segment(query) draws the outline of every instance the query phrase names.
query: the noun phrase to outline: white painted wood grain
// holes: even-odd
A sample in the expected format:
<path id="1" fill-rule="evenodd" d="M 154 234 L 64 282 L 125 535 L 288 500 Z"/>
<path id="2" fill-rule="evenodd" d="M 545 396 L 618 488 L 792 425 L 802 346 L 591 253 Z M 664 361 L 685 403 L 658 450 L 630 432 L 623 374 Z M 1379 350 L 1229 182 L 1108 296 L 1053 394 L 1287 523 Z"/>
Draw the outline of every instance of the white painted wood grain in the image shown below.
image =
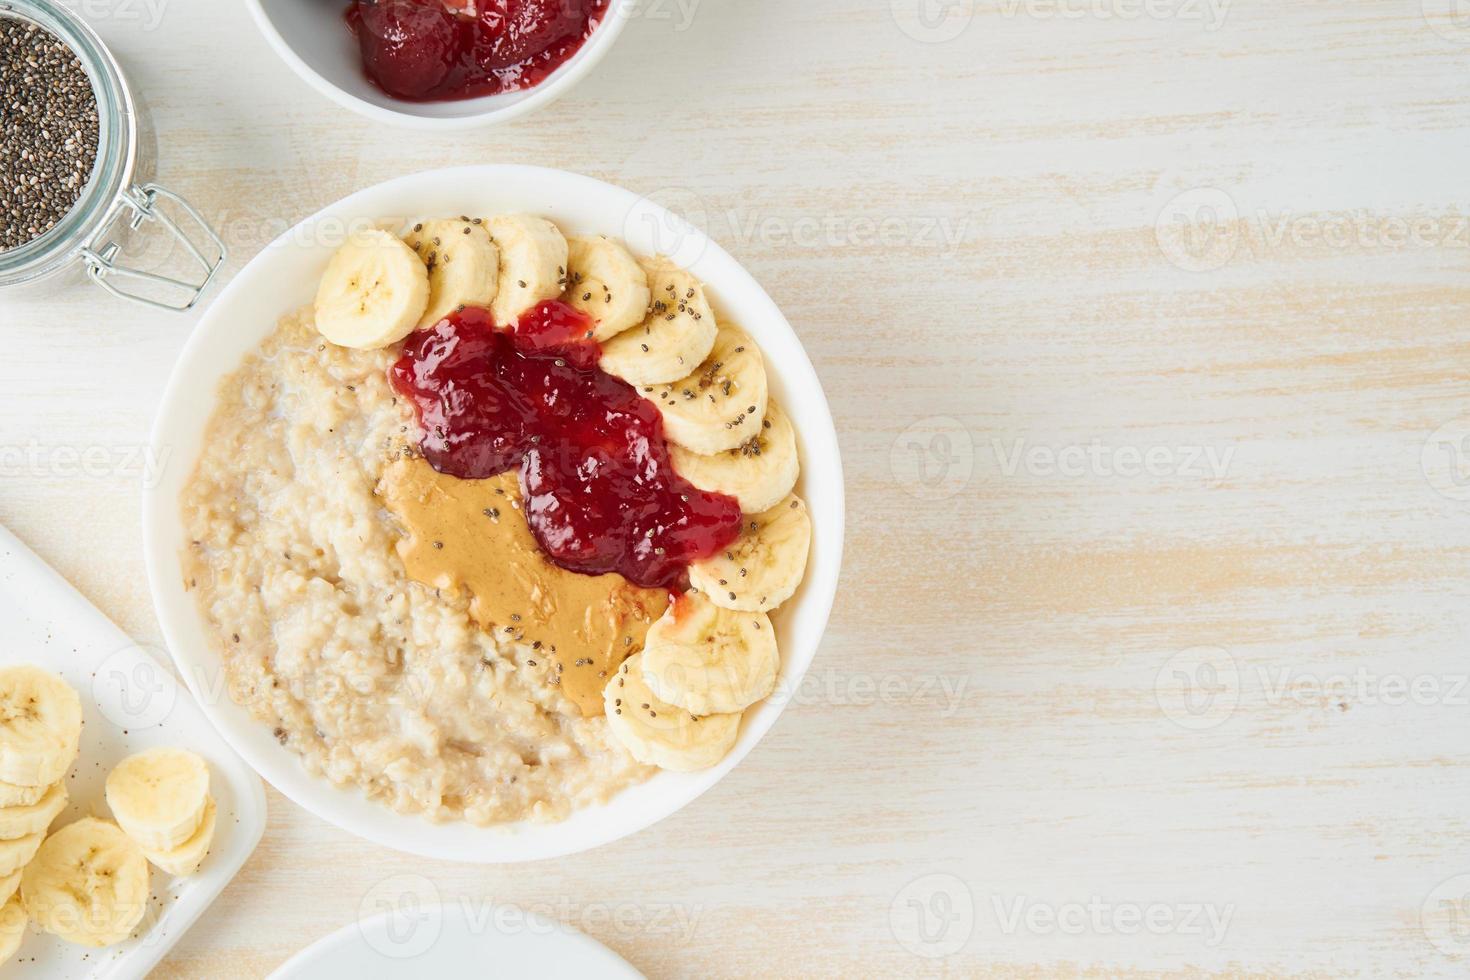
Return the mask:
<path id="1" fill-rule="evenodd" d="M 611 180 L 680 208 L 717 237 L 764 282 L 803 336 L 838 417 L 849 483 L 850 537 L 842 591 L 812 680 L 758 751 L 714 791 L 661 826 L 586 857 L 502 870 L 422 863 L 351 839 L 273 795 L 271 826 L 253 862 L 168 960 L 160 976 L 258 977 L 356 913 L 375 885 L 396 874 L 424 874 L 446 899 L 547 905 L 658 977 L 701 975 L 1465 976 L 1470 940 L 1443 917 L 1470 874 L 1470 504 L 1443 495 L 1457 443 L 1424 446 L 1439 427 L 1470 414 L 1470 179 L 1469 25 L 1444 0 L 1327 4 L 1008 0 L 950 5 L 968 24 L 943 44 L 914 40 L 908 0 L 698 0 L 685 28 L 671 0 L 652 0 L 590 81 L 559 104 L 513 127 L 444 139 L 375 128 L 322 100 L 277 63 L 238 4 L 169 0 L 156 31 L 112 17 L 95 20 L 126 62 L 159 130 L 162 180 L 196 201 L 229 235 L 234 271 L 278 231 L 352 189 L 414 169 L 483 160 L 555 165 Z M 141 571 L 136 470 L 81 478 L 59 470 L 57 449 L 135 450 L 191 319 L 148 315 L 81 288 L 37 301 L 1 300 L 0 447 L 38 447 L 44 463 L 0 466 L 0 517 L 131 633 L 158 640 Z M 1199 682 L 1192 715 L 1173 687 L 1176 667 Z M 1204 251 L 1174 248 L 1177 213 Z M 933 449 L 925 484 L 912 445 Z"/>

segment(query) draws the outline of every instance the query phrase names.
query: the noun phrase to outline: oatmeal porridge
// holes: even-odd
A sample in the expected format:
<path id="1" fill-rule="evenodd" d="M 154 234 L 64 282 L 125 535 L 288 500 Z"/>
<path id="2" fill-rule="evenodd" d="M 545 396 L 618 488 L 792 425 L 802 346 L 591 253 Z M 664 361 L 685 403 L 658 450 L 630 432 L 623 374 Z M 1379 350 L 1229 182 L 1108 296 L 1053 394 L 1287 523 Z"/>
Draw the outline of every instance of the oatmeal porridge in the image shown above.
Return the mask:
<path id="1" fill-rule="evenodd" d="M 306 312 L 286 319 L 272 337 L 224 386 L 201 461 L 183 501 L 190 544 L 185 573 L 220 643 L 230 694 L 267 725 L 310 769 L 338 783 L 357 784 L 397 809 L 487 824 L 529 817 L 558 818 L 644 777 L 646 770 L 612 742 L 603 719 L 583 717 L 545 677 L 549 664 L 529 665 L 527 653 L 474 626 L 465 598 L 437 593 L 409 580 L 395 548 L 399 533 L 375 492 L 385 463 L 410 445 L 413 418 L 388 385 L 389 353 L 351 350 L 323 342 Z"/>
<path id="2" fill-rule="evenodd" d="M 404 812 L 481 824 L 562 819 L 666 768 L 685 771 L 715 765 L 734 743 L 744 709 L 771 694 L 780 660 L 769 614 L 794 593 L 805 567 L 810 530 L 804 504 L 792 492 L 799 468 L 790 424 L 768 393 L 760 350 L 739 328 L 719 323 L 691 276 L 659 260 L 635 260 L 610 239 L 567 239 L 543 218 L 446 219 L 343 247 L 327 268 L 315 305 L 288 316 L 221 386 L 200 459 L 180 499 L 187 536 L 183 571 L 223 666 L 228 691 L 312 772 Z"/>

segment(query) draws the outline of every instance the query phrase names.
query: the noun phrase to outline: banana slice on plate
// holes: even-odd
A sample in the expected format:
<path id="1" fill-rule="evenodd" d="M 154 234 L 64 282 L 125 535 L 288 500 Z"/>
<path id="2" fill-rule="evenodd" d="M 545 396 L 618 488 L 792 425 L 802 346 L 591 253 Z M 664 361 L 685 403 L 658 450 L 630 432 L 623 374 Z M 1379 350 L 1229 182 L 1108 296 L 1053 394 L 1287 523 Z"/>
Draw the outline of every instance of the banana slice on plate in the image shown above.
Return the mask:
<path id="1" fill-rule="evenodd" d="M 0 840 L 0 875 L 8 875 L 18 871 L 27 865 L 32 859 L 45 838 L 44 832 L 37 832 L 30 835 L 9 840 Z"/>
<path id="2" fill-rule="evenodd" d="M 144 751 L 130 756 L 117 765 L 106 779 L 105 794 L 108 805 L 126 833 L 144 847 L 152 850 L 168 851 L 189 841 L 199 829 L 204 818 L 208 800 L 209 771 L 202 758 L 188 750 L 164 747 Z"/>
<path id="3" fill-rule="evenodd" d="M 111 822 L 88 817 L 68 825 L 48 837 L 22 875 L 20 894 L 27 915 L 43 930 L 72 943 L 93 947 L 104 947 L 127 939 L 144 916 L 150 896 L 148 863 L 138 845 Z"/>
<path id="4" fill-rule="evenodd" d="M 18 892 L 22 873 L 22 869 L 18 869 L 5 876 L 0 876 L 0 905 L 7 901 Z"/>
<path id="5" fill-rule="evenodd" d="M 651 299 L 643 320 L 604 343 L 600 366 L 605 371 L 635 385 L 661 384 L 678 380 L 706 360 L 717 339 L 718 326 L 701 284 L 693 277 L 666 259 L 658 258 L 639 262 L 647 276 Z"/>
<path id="6" fill-rule="evenodd" d="M 567 282 L 563 298 L 565 302 L 589 316 L 596 323 L 592 338 L 600 343 L 642 323 L 649 312 L 650 292 L 647 273 L 623 245 L 604 236 L 574 237 L 568 239 Z"/>
<path id="7" fill-rule="evenodd" d="M 715 765 L 726 755 L 737 739 L 740 720 L 740 714 L 716 714 L 698 717 L 658 699 L 644 682 L 641 652 L 625 661 L 604 689 L 604 705 L 610 731 L 635 759 L 646 764 L 681 772 L 697 771 Z"/>
<path id="8" fill-rule="evenodd" d="M 679 475 L 699 489 L 735 497 L 739 502 L 743 513 L 759 513 L 775 505 L 793 490 L 801 470 L 794 429 L 790 421 L 773 400 L 768 400 L 765 417 L 755 435 L 737 447 L 715 455 L 702 455 L 676 445 L 670 447 L 672 465 Z"/>
<path id="9" fill-rule="evenodd" d="M 176 848 L 161 851 L 143 847 L 143 853 L 152 864 L 169 874 L 178 877 L 189 876 L 198 870 L 209 851 L 216 827 L 216 805 L 212 797 L 207 799 L 205 811 L 199 828 L 192 837 Z"/>
<path id="10" fill-rule="evenodd" d="M 429 284 L 428 307 L 417 323 L 418 329 L 427 329 L 463 306 L 490 309 L 498 288 L 500 260 L 499 251 L 482 222 L 461 218 L 432 220 L 415 224 L 404 240 L 426 265 Z"/>
<path id="11" fill-rule="evenodd" d="M 793 493 L 765 512 L 745 518 L 745 525 L 740 536 L 725 552 L 691 565 L 689 569 L 690 583 L 714 603 L 727 609 L 750 612 L 773 610 L 793 595 L 804 576 L 811 540 L 811 523 L 804 502 Z"/>
<path id="12" fill-rule="evenodd" d="M 761 353 L 749 336 L 739 328 L 726 325 L 719 328 L 717 339 L 706 360 L 687 376 L 670 384 L 641 389 L 641 393 L 658 407 L 663 417 L 665 432 L 670 441 L 695 453 L 713 455 L 737 448 L 759 433 L 768 407 L 767 378 Z"/>
<path id="13" fill-rule="evenodd" d="M 500 263 L 498 285 L 492 308 L 493 317 L 497 325 L 510 326 L 517 323 L 521 314 L 540 303 L 561 296 L 567 279 L 568 247 L 566 239 L 553 223 L 543 218 L 527 214 L 513 214 L 488 219 L 489 233 L 499 251 Z"/>
<path id="14" fill-rule="evenodd" d="M 0 907 L 0 964 L 7 962 L 17 952 L 25 937 L 28 917 L 18 896 L 13 894 Z"/>
<path id="15" fill-rule="evenodd" d="M 68 798 L 67 792 L 62 782 L 57 782 L 51 786 L 43 797 L 34 804 L 11 807 L 0 809 L 0 839 L 6 840 L 20 838 L 46 831 L 52 822 L 65 808 Z"/>
<path id="16" fill-rule="evenodd" d="M 26 786 L 0 781 L 0 807 L 21 806 L 33 804 L 39 800 L 50 789 L 50 785 Z"/>
<path id="17" fill-rule="evenodd" d="M 377 349 L 400 341 L 418 326 L 430 302 L 430 285 L 427 267 L 410 246 L 384 229 L 371 229 L 358 232 L 333 255 L 319 283 L 314 307 L 316 328 L 332 343 L 353 349 Z"/>
<path id="18" fill-rule="evenodd" d="M 29 664 L 0 668 L 0 780 L 16 785 L 48 787 L 62 778 L 77 756 L 82 723 L 81 700 L 72 687 L 54 674 Z"/>
<path id="19" fill-rule="evenodd" d="M 740 712 L 750 705 L 767 697 L 774 688 L 779 668 L 779 653 L 773 627 L 765 614 L 736 612 L 718 607 L 701 594 L 685 592 L 648 631 L 641 657 L 643 682 L 661 700 L 699 716 Z"/>

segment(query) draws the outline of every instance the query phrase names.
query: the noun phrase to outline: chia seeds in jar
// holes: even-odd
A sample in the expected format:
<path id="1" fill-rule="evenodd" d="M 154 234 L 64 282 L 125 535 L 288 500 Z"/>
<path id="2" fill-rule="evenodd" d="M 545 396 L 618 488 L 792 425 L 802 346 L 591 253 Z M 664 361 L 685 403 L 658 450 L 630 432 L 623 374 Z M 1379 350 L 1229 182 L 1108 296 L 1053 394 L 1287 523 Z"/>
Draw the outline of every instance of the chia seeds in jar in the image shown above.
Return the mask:
<path id="1" fill-rule="evenodd" d="M 0 0 L 0 293 L 50 295 L 71 280 L 89 279 L 116 297 L 171 311 L 191 310 L 209 286 L 225 258 L 225 245 L 197 210 L 178 195 L 154 181 L 153 133 L 120 65 L 101 37 L 72 8 L 71 0 Z"/>
<path id="2" fill-rule="evenodd" d="M 75 206 L 94 170 L 99 142 L 98 102 L 90 80 L 76 53 L 60 39 L 35 25 L 12 19 L 0 19 L 0 251 L 16 248 L 47 233 Z"/>

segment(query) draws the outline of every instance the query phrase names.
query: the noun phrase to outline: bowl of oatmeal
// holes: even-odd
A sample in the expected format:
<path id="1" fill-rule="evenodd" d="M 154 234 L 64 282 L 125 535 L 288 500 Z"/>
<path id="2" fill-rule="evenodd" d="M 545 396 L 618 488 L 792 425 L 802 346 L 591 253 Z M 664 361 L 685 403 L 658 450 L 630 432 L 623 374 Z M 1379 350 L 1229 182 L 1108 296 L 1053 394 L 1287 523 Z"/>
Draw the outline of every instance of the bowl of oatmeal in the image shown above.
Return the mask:
<path id="1" fill-rule="evenodd" d="M 619 839 L 674 813 L 731 771 L 772 726 L 813 659 L 834 598 L 843 536 L 842 470 L 831 414 L 808 356 L 773 301 L 732 257 L 687 223 L 638 195 L 579 175 L 533 167 L 475 166 L 405 176 L 351 196 L 303 222 L 253 259 L 206 314 L 182 354 L 163 398 L 151 441 L 169 465 L 144 495 L 145 552 L 155 607 L 180 673 L 219 730 L 266 779 L 301 806 L 358 835 L 416 855 L 491 863 L 557 857 Z"/>

